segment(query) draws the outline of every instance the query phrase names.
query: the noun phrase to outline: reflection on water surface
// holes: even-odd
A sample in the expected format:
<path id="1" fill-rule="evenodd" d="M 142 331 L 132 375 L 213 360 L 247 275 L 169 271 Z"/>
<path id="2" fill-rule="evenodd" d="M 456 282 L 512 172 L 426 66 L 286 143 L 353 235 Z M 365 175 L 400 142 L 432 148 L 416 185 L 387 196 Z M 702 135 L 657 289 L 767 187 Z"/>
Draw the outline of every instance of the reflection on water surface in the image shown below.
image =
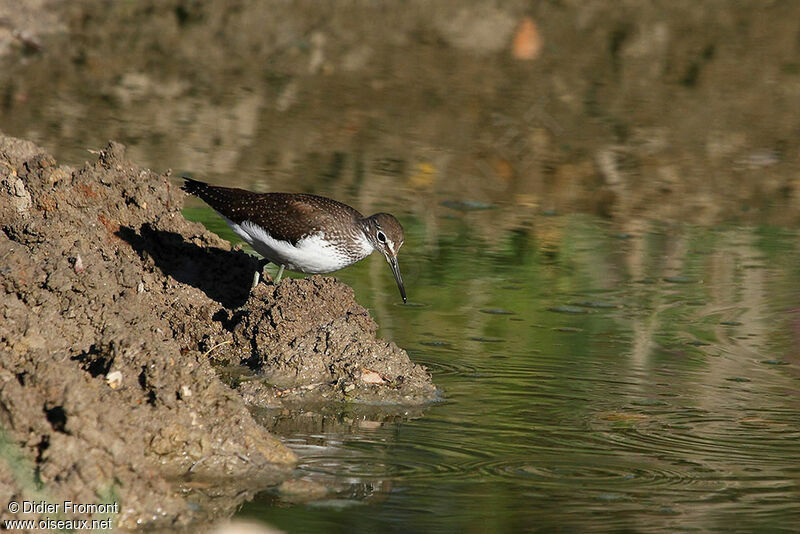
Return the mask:
<path id="1" fill-rule="evenodd" d="M 780 527 L 799 514 L 800 392 L 796 369 L 798 260 L 796 232 L 766 227 L 699 227 L 636 221 L 620 226 L 588 216 L 539 216 L 528 221 L 524 229 L 498 233 L 493 244 L 473 233 L 471 213 L 441 218 L 436 242 L 426 242 L 425 222 L 407 218 L 408 237 L 402 254 L 412 306 L 396 305 L 391 278 L 377 257 L 336 274 L 356 289 L 358 299 L 373 310 L 386 337 L 407 348 L 413 359 L 427 365 L 444 394 L 444 402 L 413 413 L 358 406 L 336 411 L 260 412 L 260 418 L 302 456 L 296 477 L 319 484 L 323 493 L 306 503 L 303 495 L 275 492 L 260 496 L 241 511 L 292 531 L 460 530 L 503 531 L 532 528 L 670 530 L 693 526 L 707 529 Z"/>

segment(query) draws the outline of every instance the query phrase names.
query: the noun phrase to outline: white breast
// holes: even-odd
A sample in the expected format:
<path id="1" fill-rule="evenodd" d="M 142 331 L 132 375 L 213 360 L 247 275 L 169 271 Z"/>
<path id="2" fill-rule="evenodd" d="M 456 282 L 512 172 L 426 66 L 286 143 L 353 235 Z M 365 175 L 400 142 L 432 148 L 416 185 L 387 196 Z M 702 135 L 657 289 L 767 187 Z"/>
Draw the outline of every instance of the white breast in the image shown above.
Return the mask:
<path id="1" fill-rule="evenodd" d="M 325 240 L 322 233 L 312 234 L 300 240 L 293 246 L 290 242 L 278 240 L 269 235 L 264 229 L 246 220 L 240 225 L 226 218 L 226 221 L 236 234 L 249 244 L 260 254 L 269 261 L 278 265 L 283 265 L 290 270 L 314 274 L 332 272 L 343 268 L 369 255 L 374 249 L 365 236 L 361 238 L 359 244 L 361 249 L 357 258 L 343 253 L 341 249 Z"/>

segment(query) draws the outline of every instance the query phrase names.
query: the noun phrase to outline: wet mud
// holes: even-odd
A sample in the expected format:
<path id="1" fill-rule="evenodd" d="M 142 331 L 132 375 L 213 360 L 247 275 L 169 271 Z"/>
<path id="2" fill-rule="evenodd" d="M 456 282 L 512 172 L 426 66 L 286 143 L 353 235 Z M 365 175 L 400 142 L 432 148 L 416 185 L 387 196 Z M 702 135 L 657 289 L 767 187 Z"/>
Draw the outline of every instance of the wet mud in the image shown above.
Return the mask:
<path id="1" fill-rule="evenodd" d="M 352 290 L 333 279 L 316 276 L 273 285 L 268 280 L 250 293 L 250 282 L 258 261 L 180 214 L 185 196 L 174 179 L 140 168 L 126 159 L 123 145 L 110 143 L 93 162 L 76 169 L 63 166 L 31 142 L 0 136 L 0 441 L 4 461 L 0 461 L 0 499 L 121 503 L 120 515 L 113 517 L 115 527 L 169 527 L 229 514 L 250 494 L 283 481 L 297 457 L 253 419 L 247 405 L 273 407 L 314 401 L 421 405 L 437 395 L 426 369 L 412 363 L 402 348 L 374 337 L 377 325 L 354 298 Z"/>

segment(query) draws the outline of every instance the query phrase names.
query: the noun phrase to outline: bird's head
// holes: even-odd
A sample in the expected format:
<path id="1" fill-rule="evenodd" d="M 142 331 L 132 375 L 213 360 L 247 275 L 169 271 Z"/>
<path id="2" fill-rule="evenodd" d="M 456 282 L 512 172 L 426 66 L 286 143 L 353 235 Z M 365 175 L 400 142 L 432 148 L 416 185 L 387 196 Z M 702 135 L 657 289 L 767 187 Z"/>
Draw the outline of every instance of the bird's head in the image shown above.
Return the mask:
<path id="1" fill-rule="evenodd" d="M 371 244 L 384 255 L 391 268 L 399 289 L 403 301 L 406 302 L 406 296 L 403 281 L 401 276 L 397 259 L 397 255 L 400 248 L 404 242 L 404 232 L 402 227 L 398 220 L 390 214 L 386 213 L 377 213 L 365 219 L 366 224 L 365 233 Z"/>

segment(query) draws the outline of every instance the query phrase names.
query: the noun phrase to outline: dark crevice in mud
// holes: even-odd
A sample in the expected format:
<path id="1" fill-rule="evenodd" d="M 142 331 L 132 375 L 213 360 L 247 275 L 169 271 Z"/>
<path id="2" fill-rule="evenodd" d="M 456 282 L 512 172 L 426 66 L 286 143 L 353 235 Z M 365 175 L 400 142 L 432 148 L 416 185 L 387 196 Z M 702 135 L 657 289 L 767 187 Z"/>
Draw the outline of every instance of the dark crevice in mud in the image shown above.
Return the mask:
<path id="1" fill-rule="evenodd" d="M 80 362 L 83 369 L 93 377 L 103 376 L 108 374 L 114 362 L 114 356 L 106 357 L 104 352 L 96 344 L 92 344 L 89 349 L 71 358 L 73 360 Z"/>
<path id="2" fill-rule="evenodd" d="M 43 435 L 39 441 L 36 446 L 36 452 L 35 463 L 39 464 L 42 462 L 44 454 L 50 447 L 50 439 L 49 435 Z"/>
<path id="3" fill-rule="evenodd" d="M 223 329 L 229 332 L 233 332 L 236 326 L 242 321 L 245 311 L 241 310 L 235 310 L 221 309 L 211 317 L 212 319 L 220 324 Z"/>
<path id="4" fill-rule="evenodd" d="M 138 376 L 138 382 L 141 388 L 146 392 L 147 402 L 150 406 L 155 406 L 157 398 L 154 390 L 148 385 L 147 372 L 147 367 L 142 365 L 141 371 Z"/>
<path id="5" fill-rule="evenodd" d="M 245 358 L 241 363 L 248 368 L 253 371 L 257 371 L 261 368 L 262 364 L 262 355 L 259 351 L 258 343 L 254 337 L 250 341 L 250 356 Z"/>
<path id="6" fill-rule="evenodd" d="M 47 420 L 56 432 L 69 433 L 66 431 L 67 415 L 63 406 L 55 406 L 51 408 L 45 408 L 44 410 Z"/>

